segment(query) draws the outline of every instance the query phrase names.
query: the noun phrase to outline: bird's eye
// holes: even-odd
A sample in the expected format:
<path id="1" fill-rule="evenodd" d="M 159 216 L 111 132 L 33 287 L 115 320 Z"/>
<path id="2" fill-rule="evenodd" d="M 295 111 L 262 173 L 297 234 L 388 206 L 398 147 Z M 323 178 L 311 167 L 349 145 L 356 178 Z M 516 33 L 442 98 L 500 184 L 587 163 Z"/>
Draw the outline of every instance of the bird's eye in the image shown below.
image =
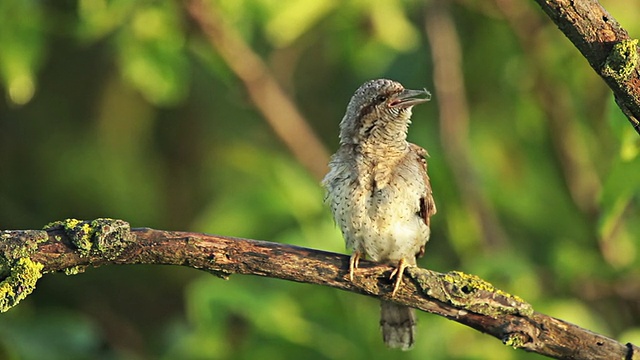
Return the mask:
<path id="1" fill-rule="evenodd" d="M 379 103 L 381 103 L 387 100 L 387 97 L 384 95 L 379 95 L 378 97 L 377 95 L 376 101 Z"/>

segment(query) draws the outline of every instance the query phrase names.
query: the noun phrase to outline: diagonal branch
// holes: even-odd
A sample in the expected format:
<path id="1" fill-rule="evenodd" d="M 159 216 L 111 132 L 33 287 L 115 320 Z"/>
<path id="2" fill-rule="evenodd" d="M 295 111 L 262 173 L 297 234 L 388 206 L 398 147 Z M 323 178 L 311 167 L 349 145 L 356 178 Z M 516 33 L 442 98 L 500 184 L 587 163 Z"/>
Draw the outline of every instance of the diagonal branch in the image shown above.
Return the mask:
<path id="1" fill-rule="evenodd" d="M 595 0 L 535 0 L 551 19 L 584 56 L 595 71 L 604 79 L 608 86 L 612 89 L 618 105 L 629 120 L 636 131 L 640 134 L 640 79 L 640 71 L 638 65 L 639 54 L 638 49 L 638 40 L 630 38 L 626 30 Z"/>
<path id="2" fill-rule="evenodd" d="M 61 271 L 71 275 L 80 272 L 86 267 L 119 264 L 166 264 L 186 266 L 207 271 L 224 278 L 232 274 L 256 275 L 327 286 L 391 301 L 445 317 L 496 337 L 509 346 L 559 359 L 632 359 L 640 355 L 640 349 L 631 344 L 624 345 L 616 341 L 555 318 L 534 312 L 530 305 L 519 298 L 499 290 L 480 278 L 459 272 L 440 273 L 412 267 L 406 273 L 410 280 L 406 279 L 394 298 L 390 297 L 392 285 L 387 279 L 392 267 L 362 260 L 353 282 L 348 280 L 347 272 L 349 259 L 346 255 L 276 243 L 187 232 L 166 231 L 143 228 L 130 230 L 129 224 L 121 220 L 97 219 L 90 222 L 69 219 L 49 224 L 44 230 L 0 231 L 0 311 L 8 310 L 32 291 L 37 280 L 42 274 Z"/>
<path id="3" fill-rule="evenodd" d="M 329 155 L 327 151 L 294 103 L 278 83 L 265 63 L 242 39 L 238 33 L 231 27 L 211 4 L 201 0 L 191 0 L 186 2 L 186 7 L 190 15 L 198 25 L 212 46 L 225 61 L 229 68 L 243 83 L 251 100 L 275 133 L 304 167 L 317 179 L 321 179 L 327 171 Z"/>
<path id="4" fill-rule="evenodd" d="M 592 219 L 598 216 L 598 199 L 602 186 L 594 161 L 588 150 L 588 143 L 582 134 L 578 122 L 566 121 L 577 117 L 576 107 L 568 101 L 571 97 L 569 88 L 559 79 L 554 77 L 549 73 L 547 62 L 544 58 L 540 33 L 544 19 L 532 16 L 530 12 L 521 10 L 519 0 L 493 0 L 496 6 L 510 26 L 519 42 L 523 52 L 529 60 L 528 65 L 533 76 L 532 90 L 540 108 L 547 118 L 553 145 L 567 188 L 575 204 L 582 213 Z"/>

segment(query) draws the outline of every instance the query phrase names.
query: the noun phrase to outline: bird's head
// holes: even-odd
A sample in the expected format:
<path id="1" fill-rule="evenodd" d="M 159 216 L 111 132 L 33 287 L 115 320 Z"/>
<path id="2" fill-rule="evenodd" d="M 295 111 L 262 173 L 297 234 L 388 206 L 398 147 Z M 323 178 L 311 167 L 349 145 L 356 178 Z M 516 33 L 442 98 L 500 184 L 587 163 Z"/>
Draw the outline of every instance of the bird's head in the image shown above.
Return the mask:
<path id="1" fill-rule="evenodd" d="M 404 141 L 410 120 L 412 107 L 430 100 L 431 96 L 427 90 L 412 90 L 406 89 L 398 82 L 386 79 L 378 79 L 369 81 L 360 86 L 350 100 L 346 113 L 340 125 L 341 129 L 340 138 L 342 144 L 358 144 L 366 141 L 373 136 L 382 137 L 382 141 L 391 141 L 400 140 Z M 386 139 L 386 137 L 402 136 L 402 139 Z"/>

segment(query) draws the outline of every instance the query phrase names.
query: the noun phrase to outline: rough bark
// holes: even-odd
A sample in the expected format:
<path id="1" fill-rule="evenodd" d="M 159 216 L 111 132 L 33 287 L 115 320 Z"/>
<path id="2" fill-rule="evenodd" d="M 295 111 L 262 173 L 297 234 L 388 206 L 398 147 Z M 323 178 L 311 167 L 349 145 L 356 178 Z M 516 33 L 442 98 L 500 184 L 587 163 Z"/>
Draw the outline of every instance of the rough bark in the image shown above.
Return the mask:
<path id="1" fill-rule="evenodd" d="M 87 267 L 120 264 L 163 264 L 186 266 L 207 271 L 226 279 L 232 274 L 256 275 L 332 287 L 394 302 L 448 318 L 500 339 L 506 345 L 558 359 L 640 359 L 640 349 L 631 344 L 624 344 L 558 319 L 534 311 L 530 305 L 518 297 L 495 288 L 489 283 L 475 276 L 458 272 L 440 273 L 418 268 L 407 269 L 403 285 L 394 297 L 389 296 L 393 285 L 388 278 L 393 268 L 362 260 L 353 282 L 348 279 L 349 256 L 277 243 L 187 232 L 154 230 L 146 228 L 130 229 L 128 224 L 122 220 L 100 219 L 85 221 L 70 219 L 50 224 L 43 230 L 3 231 L 0 236 L 0 310 L 5 311 L 18 302 L 32 291 L 38 278 L 44 273 L 61 272 L 75 274 Z"/>
<path id="2" fill-rule="evenodd" d="M 640 71 L 638 67 L 638 40 L 630 38 L 626 30 L 595 0 L 535 0 L 550 18 L 584 56 L 595 71 L 604 79 L 608 86 L 612 89 L 617 103 L 636 131 L 640 134 Z"/>

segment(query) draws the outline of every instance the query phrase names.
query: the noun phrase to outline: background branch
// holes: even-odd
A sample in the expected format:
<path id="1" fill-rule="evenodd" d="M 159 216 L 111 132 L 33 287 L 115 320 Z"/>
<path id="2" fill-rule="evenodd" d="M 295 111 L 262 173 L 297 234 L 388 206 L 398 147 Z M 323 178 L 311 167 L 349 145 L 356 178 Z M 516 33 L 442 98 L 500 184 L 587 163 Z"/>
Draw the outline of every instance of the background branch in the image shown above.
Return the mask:
<path id="1" fill-rule="evenodd" d="M 535 0 L 550 18 L 578 49 L 588 61 L 591 66 L 605 81 L 613 91 L 618 105 L 629 120 L 636 131 L 640 134 L 640 73 L 638 69 L 638 55 L 637 40 L 632 40 L 625 29 L 595 0 L 577 0 L 573 1 L 557 0 Z"/>
<path id="2" fill-rule="evenodd" d="M 508 245 L 506 234 L 491 203 L 486 198 L 479 187 L 480 181 L 476 170 L 473 166 L 474 161 L 469 140 L 469 112 L 463 73 L 462 68 L 462 51 L 458 34 L 453 19 L 449 10 L 447 1 L 438 0 L 430 3 L 425 10 L 425 32 L 429 41 L 432 54 L 435 99 L 438 103 L 440 131 L 440 142 L 449 163 L 463 202 L 480 229 L 480 237 L 487 250 L 496 251 Z"/>
<path id="3" fill-rule="evenodd" d="M 540 34 L 545 27 L 542 25 L 545 19 L 532 16 L 520 8 L 521 3 L 516 0 L 494 0 L 496 7 L 504 17 L 513 31 L 527 60 L 527 67 L 531 70 L 533 80 L 532 89 L 539 107 L 544 113 L 549 125 L 549 133 L 566 185 L 567 190 L 571 195 L 573 201 L 578 208 L 593 221 L 597 220 L 598 208 L 598 196 L 603 188 L 596 169 L 594 157 L 588 152 L 589 146 L 579 121 L 566 121 L 579 118 L 578 109 L 583 108 L 575 104 L 571 97 L 571 91 L 564 81 L 553 75 L 545 65 L 548 61 L 545 57 L 544 42 Z M 604 87 L 601 91 L 596 91 L 599 98 L 606 98 L 607 91 Z"/>
<path id="4" fill-rule="evenodd" d="M 219 11 L 213 8 L 212 4 L 206 4 L 201 0 L 193 0 L 187 2 L 186 6 L 189 13 L 198 25 L 214 49 L 225 61 L 234 74 L 241 80 L 257 110 L 261 113 L 265 120 L 297 159 L 317 179 L 321 179 L 327 171 L 327 165 L 329 157 L 328 152 L 291 99 L 284 91 L 262 59 L 246 44 L 239 34 L 218 15 Z"/>
<path id="5" fill-rule="evenodd" d="M 43 231 L 3 231 L 0 235 L 0 274 L 4 276 L 0 289 L 13 289 L 26 295 L 34 287 L 22 285 L 25 263 L 33 263 L 32 268 L 43 273 L 63 271 L 69 274 L 77 273 L 86 267 L 113 264 L 165 264 L 186 266 L 211 272 L 226 279 L 230 274 L 256 275 L 327 286 L 392 301 L 445 317 L 496 337 L 508 345 L 558 359 L 587 359 L 636 358 L 639 349 L 631 344 L 624 345 L 614 340 L 544 314 L 534 313 L 531 306 L 516 296 L 509 295 L 476 276 L 455 272 L 443 274 L 419 268 L 410 268 L 407 272 L 412 281 L 406 281 L 394 298 L 390 298 L 392 284 L 388 280 L 391 267 L 363 261 L 353 282 L 347 280 L 348 256 L 324 251 L 268 242 L 188 232 L 166 231 L 145 228 L 129 229 L 129 224 L 121 220 L 99 219 L 89 222 L 70 219 L 48 225 Z M 5 291 L 0 293 L 5 296 L 12 293 Z"/>

